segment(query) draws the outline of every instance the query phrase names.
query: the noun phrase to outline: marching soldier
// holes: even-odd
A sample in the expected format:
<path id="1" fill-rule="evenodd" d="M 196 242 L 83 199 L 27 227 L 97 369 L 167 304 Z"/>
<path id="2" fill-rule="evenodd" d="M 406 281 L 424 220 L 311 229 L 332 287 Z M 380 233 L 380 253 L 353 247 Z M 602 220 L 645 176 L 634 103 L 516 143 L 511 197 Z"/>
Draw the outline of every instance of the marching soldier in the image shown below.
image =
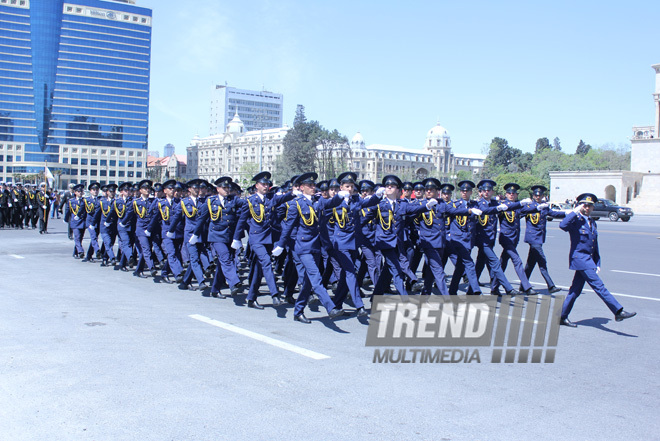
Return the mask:
<path id="1" fill-rule="evenodd" d="M 520 235 L 520 218 L 528 213 L 528 208 L 519 206 L 517 199 L 520 186 L 515 183 L 509 183 L 504 186 L 506 194 L 506 199 L 503 203 L 507 205 L 507 209 L 499 213 L 500 221 L 500 227 L 499 242 L 503 249 L 501 255 L 500 260 L 503 272 L 505 271 L 509 260 L 513 263 L 515 271 L 520 281 L 520 285 L 523 292 L 528 295 L 534 295 L 538 293 L 531 285 L 525 273 L 523 264 L 520 256 L 517 251 Z M 498 284 L 492 289 L 497 290 Z"/>
<path id="2" fill-rule="evenodd" d="M 48 212 L 49 214 L 50 201 L 48 192 L 46 190 L 46 184 L 41 182 L 40 186 L 40 190 L 37 192 L 36 199 L 38 213 L 39 225 L 39 234 L 46 234 L 47 232 Z"/>
<path id="3" fill-rule="evenodd" d="M 270 180 L 271 176 L 270 172 L 261 172 L 252 178 L 256 192 L 248 198 L 242 209 L 232 242 L 231 247 L 237 251 L 242 247 L 241 238 L 246 230 L 248 234 L 248 243 L 253 254 L 252 263 L 252 277 L 247 298 L 248 302 L 248 307 L 258 309 L 265 309 L 258 303 L 257 298 L 262 277 L 266 279 L 274 306 L 282 305 L 285 301 L 279 295 L 273 272 L 270 257 L 270 251 L 272 247 L 272 229 L 270 217 L 274 215 L 272 208 L 292 199 L 294 194 L 275 195 L 271 198 L 265 197 L 272 184 Z"/>
<path id="4" fill-rule="evenodd" d="M 242 287 L 237 271 L 234 255 L 235 251 L 231 246 L 239 213 L 242 209 L 243 201 L 236 197 L 230 195 L 232 184 L 232 177 L 222 177 L 213 182 L 217 187 L 217 195 L 208 197 L 200 209 L 200 218 L 195 235 L 202 236 L 202 225 L 209 225 L 208 232 L 208 241 L 215 251 L 219 264 L 216 269 L 210 293 L 214 297 L 224 298 L 228 297 L 220 293 L 220 283 L 223 278 L 227 281 L 232 296 L 238 293 Z"/>
<path id="5" fill-rule="evenodd" d="M 594 205 L 598 200 L 596 196 L 590 193 L 583 193 L 576 198 L 578 204 L 575 209 L 567 214 L 560 224 L 560 228 L 570 234 L 571 245 L 569 253 L 569 268 L 576 271 L 568 294 L 564 302 L 561 315 L 560 324 L 571 327 L 577 327 L 577 325 L 568 319 L 570 313 L 577 298 L 581 294 L 585 281 L 605 303 L 614 315 L 617 322 L 636 316 L 636 312 L 627 312 L 606 288 L 598 275 L 601 265 L 598 243 L 598 235 L 596 223 L 590 216 Z"/>
<path id="6" fill-rule="evenodd" d="M 68 222 L 73 234 L 74 240 L 74 250 L 73 257 L 77 259 L 82 259 L 84 256 L 84 249 L 82 245 L 82 241 L 84 236 L 86 220 L 86 213 L 82 196 L 84 186 L 83 184 L 79 184 L 73 187 L 75 197 L 68 200 L 66 206 L 65 205 L 64 221 Z"/>
<path id="7" fill-rule="evenodd" d="M 495 182 L 489 179 L 484 179 L 477 184 L 482 196 L 477 202 L 477 208 L 482 211 L 482 215 L 478 216 L 476 227 L 476 241 L 479 251 L 475 270 L 478 279 L 480 272 L 486 264 L 490 271 L 492 294 L 500 294 L 495 290 L 495 286 L 502 285 L 507 295 L 516 295 L 521 293 L 514 289 L 505 276 L 500 263 L 499 259 L 493 250 L 495 243 L 495 237 L 497 233 L 497 228 L 498 220 L 497 213 L 504 211 L 509 207 L 505 204 L 501 204 L 492 199 Z M 515 208 L 519 208 L 518 204 Z"/>
<path id="8" fill-rule="evenodd" d="M 129 182 L 124 182 L 119 187 L 120 197 L 114 199 L 110 216 L 112 222 L 116 221 L 117 225 L 117 234 L 119 238 L 119 249 L 121 252 L 121 257 L 118 263 L 120 271 L 128 272 L 128 265 L 133 253 L 132 230 L 133 219 L 135 215 L 131 197 L 132 191 L 132 184 Z"/>
<path id="9" fill-rule="evenodd" d="M 117 262 L 113 249 L 117 234 L 117 226 L 116 228 L 117 219 L 113 214 L 113 210 L 115 199 L 115 193 L 117 189 L 117 184 L 109 184 L 106 188 L 106 197 L 99 199 L 99 207 L 100 211 L 96 215 L 100 217 L 99 222 L 100 233 L 105 250 L 101 267 L 115 266 Z"/>
<path id="10" fill-rule="evenodd" d="M 183 268 L 181 262 L 181 250 L 183 238 L 183 226 L 182 222 L 171 231 L 170 230 L 174 216 L 177 211 L 181 209 L 180 202 L 175 196 L 175 190 L 177 183 L 175 180 L 169 180 L 163 183 L 163 187 L 164 197 L 155 201 L 152 210 L 154 212 L 148 230 L 152 236 L 156 234 L 156 231 L 160 230 L 162 247 L 167 257 L 166 262 L 162 267 L 161 280 L 166 283 L 170 284 L 183 282 Z M 174 276 L 176 280 L 170 280 L 170 274 Z"/>
<path id="11" fill-rule="evenodd" d="M 151 277 L 156 277 L 157 274 L 152 257 L 152 233 L 148 230 L 152 219 L 155 215 L 152 209 L 152 204 L 153 200 L 149 197 L 152 189 L 153 181 L 144 179 L 137 184 L 140 196 L 132 200 L 133 208 L 136 217 L 135 222 L 135 237 L 137 241 L 136 246 L 139 257 L 134 274 L 135 277 L 146 278 L 142 271 L 146 267 L 150 272 Z"/>
<path id="12" fill-rule="evenodd" d="M 547 189 L 541 185 L 536 185 L 531 187 L 533 197 L 533 201 L 529 205 L 530 212 L 526 215 L 526 228 L 524 241 L 529 244 L 529 251 L 525 269 L 525 273 L 528 280 L 537 264 L 541 273 L 548 287 L 548 293 L 553 293 L 561 291 L 554 283 L 549 274 L 547 267 L 547 260 L 543 251 L 543 244 L 546 238 L 546 234 L 547 216 L 550 215 L 556 218 L 565 218 L 566 212 L 551 210 L 548 203 L 544 203 L 542 200 Z"/>
<path id="13" fill-rule="evenodd" d="M 3 181 L 0 185 L 0 229 L 4 229 L 5 225 L 9 226 L 9 208 L 10 194 L 6 184 Z"/>
<path id="14" fill-rule="evenodd" d="M 98 241 L 100 217 L 98 215 L 100 212 L 99 196 L 100 184 L 99 182 L 93 182 L 87 187 L 90 192 L 90 196 L 84 199 L 85 209 L 87 214 L 86 223 L 86 227 L 89 233 L 90 238 L 90 242 L 87 253 L 82 262 L 94 262 L 94 254 L 99 253 L 100 249 Z"/>
<path id="15" fill-rule="evenodd" d="M 282 234 L 279 242 L 273 250 L 273 255 L 278 256 L 284 251 L 283 245 L 291 234 L 294 226 L 298 227 L 295 239 L 294 249 L 300 260 L 304 277 L 300 293 L 296 301 L 294 311 L 294 320 L 303 323 L 312 323 L 303 313 L 312 291 L 316 294 L 328 313 L 329 318 L 333 319 L 343 314 L 343 310 L 336 307 L 323 285 L 319 267 L 321 253 L 319 235 L 319 213 L 325 210 L 333 208 L 340 204 L 343 198 L 350 196 L 347 191 L 340 191 L 331 199 L 321 198 L 314 203 L 313 197 L 316 192 L 315 180 L 319 176 L 315 173 L 305 173 L 297 177 L 296 182 L 300 187 L 303 194 L 297 197 L 292 205 L 293 210 L 283 228 Z"/>

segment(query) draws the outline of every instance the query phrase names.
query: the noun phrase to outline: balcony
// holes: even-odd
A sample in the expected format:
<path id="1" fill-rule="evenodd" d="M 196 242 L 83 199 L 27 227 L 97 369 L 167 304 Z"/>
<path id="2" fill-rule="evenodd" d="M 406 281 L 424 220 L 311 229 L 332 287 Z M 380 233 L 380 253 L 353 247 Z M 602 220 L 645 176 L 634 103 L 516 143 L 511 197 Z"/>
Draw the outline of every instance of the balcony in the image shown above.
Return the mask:
<path id="1" fill-rule="evenodd" d="M 635 140 L 644 139 L 650 139 L 654 138 L 655 130 L 655 126 L 645 126 L 641 127 L 633 127 L 633 135 L 631 139 Z"/>

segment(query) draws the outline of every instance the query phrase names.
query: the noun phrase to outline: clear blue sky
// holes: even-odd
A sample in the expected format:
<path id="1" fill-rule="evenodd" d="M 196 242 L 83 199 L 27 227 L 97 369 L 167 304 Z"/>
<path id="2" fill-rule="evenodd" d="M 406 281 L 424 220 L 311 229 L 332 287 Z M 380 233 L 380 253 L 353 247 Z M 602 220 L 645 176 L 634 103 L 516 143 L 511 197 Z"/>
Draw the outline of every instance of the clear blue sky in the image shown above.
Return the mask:
<path id="1" fill-rule="evenodd" d="M 594 146 L 627 144 L 634 125 L 652 125 L 655 74 L 650 65 L 660 63 L 660 1 L 571 1 L 533 2 L 455 1 L 303 1 L 137 0 L 138 5 L 154 9 L 149 149 L 162 151 L 164 144 L 173 143 L 182 155 L 193 135 L 208 136 L 210 91 L 214 83 L 243 88 L 268 90 L 284 94 L 284 121 L 291 126 L 297 104 L 304 104 L 307 118 L 351 137 L 359 130 L 368 144 L 376 143 L 421 148 L 428 130 L 438 122 L 449 130 L 456 153 L 478 153 L 496 136 L 506 138 L 513 147 L 532 152 L 538 137 L 560 138 L 564 152 L 573 153 L 580 139 Z"/>

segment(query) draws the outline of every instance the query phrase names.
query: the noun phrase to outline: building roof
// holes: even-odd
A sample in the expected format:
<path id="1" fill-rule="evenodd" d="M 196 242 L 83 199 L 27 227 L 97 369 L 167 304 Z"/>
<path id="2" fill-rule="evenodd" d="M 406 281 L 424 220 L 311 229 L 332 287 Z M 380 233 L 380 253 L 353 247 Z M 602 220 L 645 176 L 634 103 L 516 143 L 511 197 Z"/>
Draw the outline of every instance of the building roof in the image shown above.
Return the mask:
<path id="1" fill-rule="evenodd" d="M 397 153 L 404 153 L 422 155 L 426 155 L 431 156 L 431 153 L 425 151 L 420 149 L 415 149 L 398 146 L 387 145 L 379 144 L 372 144 L 366 147 L 367 150 L 378 151 L 383 151 Z"/>
<path id="2" fill-rule="evenodd" d="M 147 156 L 147 167 L 166 166 L 170 160 L 170 156 L 160 158 L 152 156 Z M 174 154 L 176 155 L 172 155 L 178 162 L 183 164 L 187 164 L 187 160 L 186 156 L 182 155 L 178 155 Z"/>
<path id="3" fill-rule="evenodd" d="M 486 159 L 487 155 L 480 154 L 474 153 L 454 153 L 454 157 L 457 158 L 477 159 L 484 160 Z"/>

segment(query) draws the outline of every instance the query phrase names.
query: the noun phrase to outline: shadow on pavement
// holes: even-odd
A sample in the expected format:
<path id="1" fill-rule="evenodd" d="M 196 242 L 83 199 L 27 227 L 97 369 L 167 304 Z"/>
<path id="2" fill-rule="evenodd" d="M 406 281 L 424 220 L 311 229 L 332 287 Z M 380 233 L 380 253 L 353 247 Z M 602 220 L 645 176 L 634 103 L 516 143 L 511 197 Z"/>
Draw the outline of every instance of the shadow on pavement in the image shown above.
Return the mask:
<path id="1" fill-rule="evenodd" d="M 575 323 L 579 326 L 587 326 L 591 327 L 608 332 L 627 337 L 632 337 L 637 338 L 638 336 L 610 329 L 604 326 L 606 324 L 612 321 L 611 319 L 600 317 L 594 317 L 596 318 L 582 320 Z"/>

